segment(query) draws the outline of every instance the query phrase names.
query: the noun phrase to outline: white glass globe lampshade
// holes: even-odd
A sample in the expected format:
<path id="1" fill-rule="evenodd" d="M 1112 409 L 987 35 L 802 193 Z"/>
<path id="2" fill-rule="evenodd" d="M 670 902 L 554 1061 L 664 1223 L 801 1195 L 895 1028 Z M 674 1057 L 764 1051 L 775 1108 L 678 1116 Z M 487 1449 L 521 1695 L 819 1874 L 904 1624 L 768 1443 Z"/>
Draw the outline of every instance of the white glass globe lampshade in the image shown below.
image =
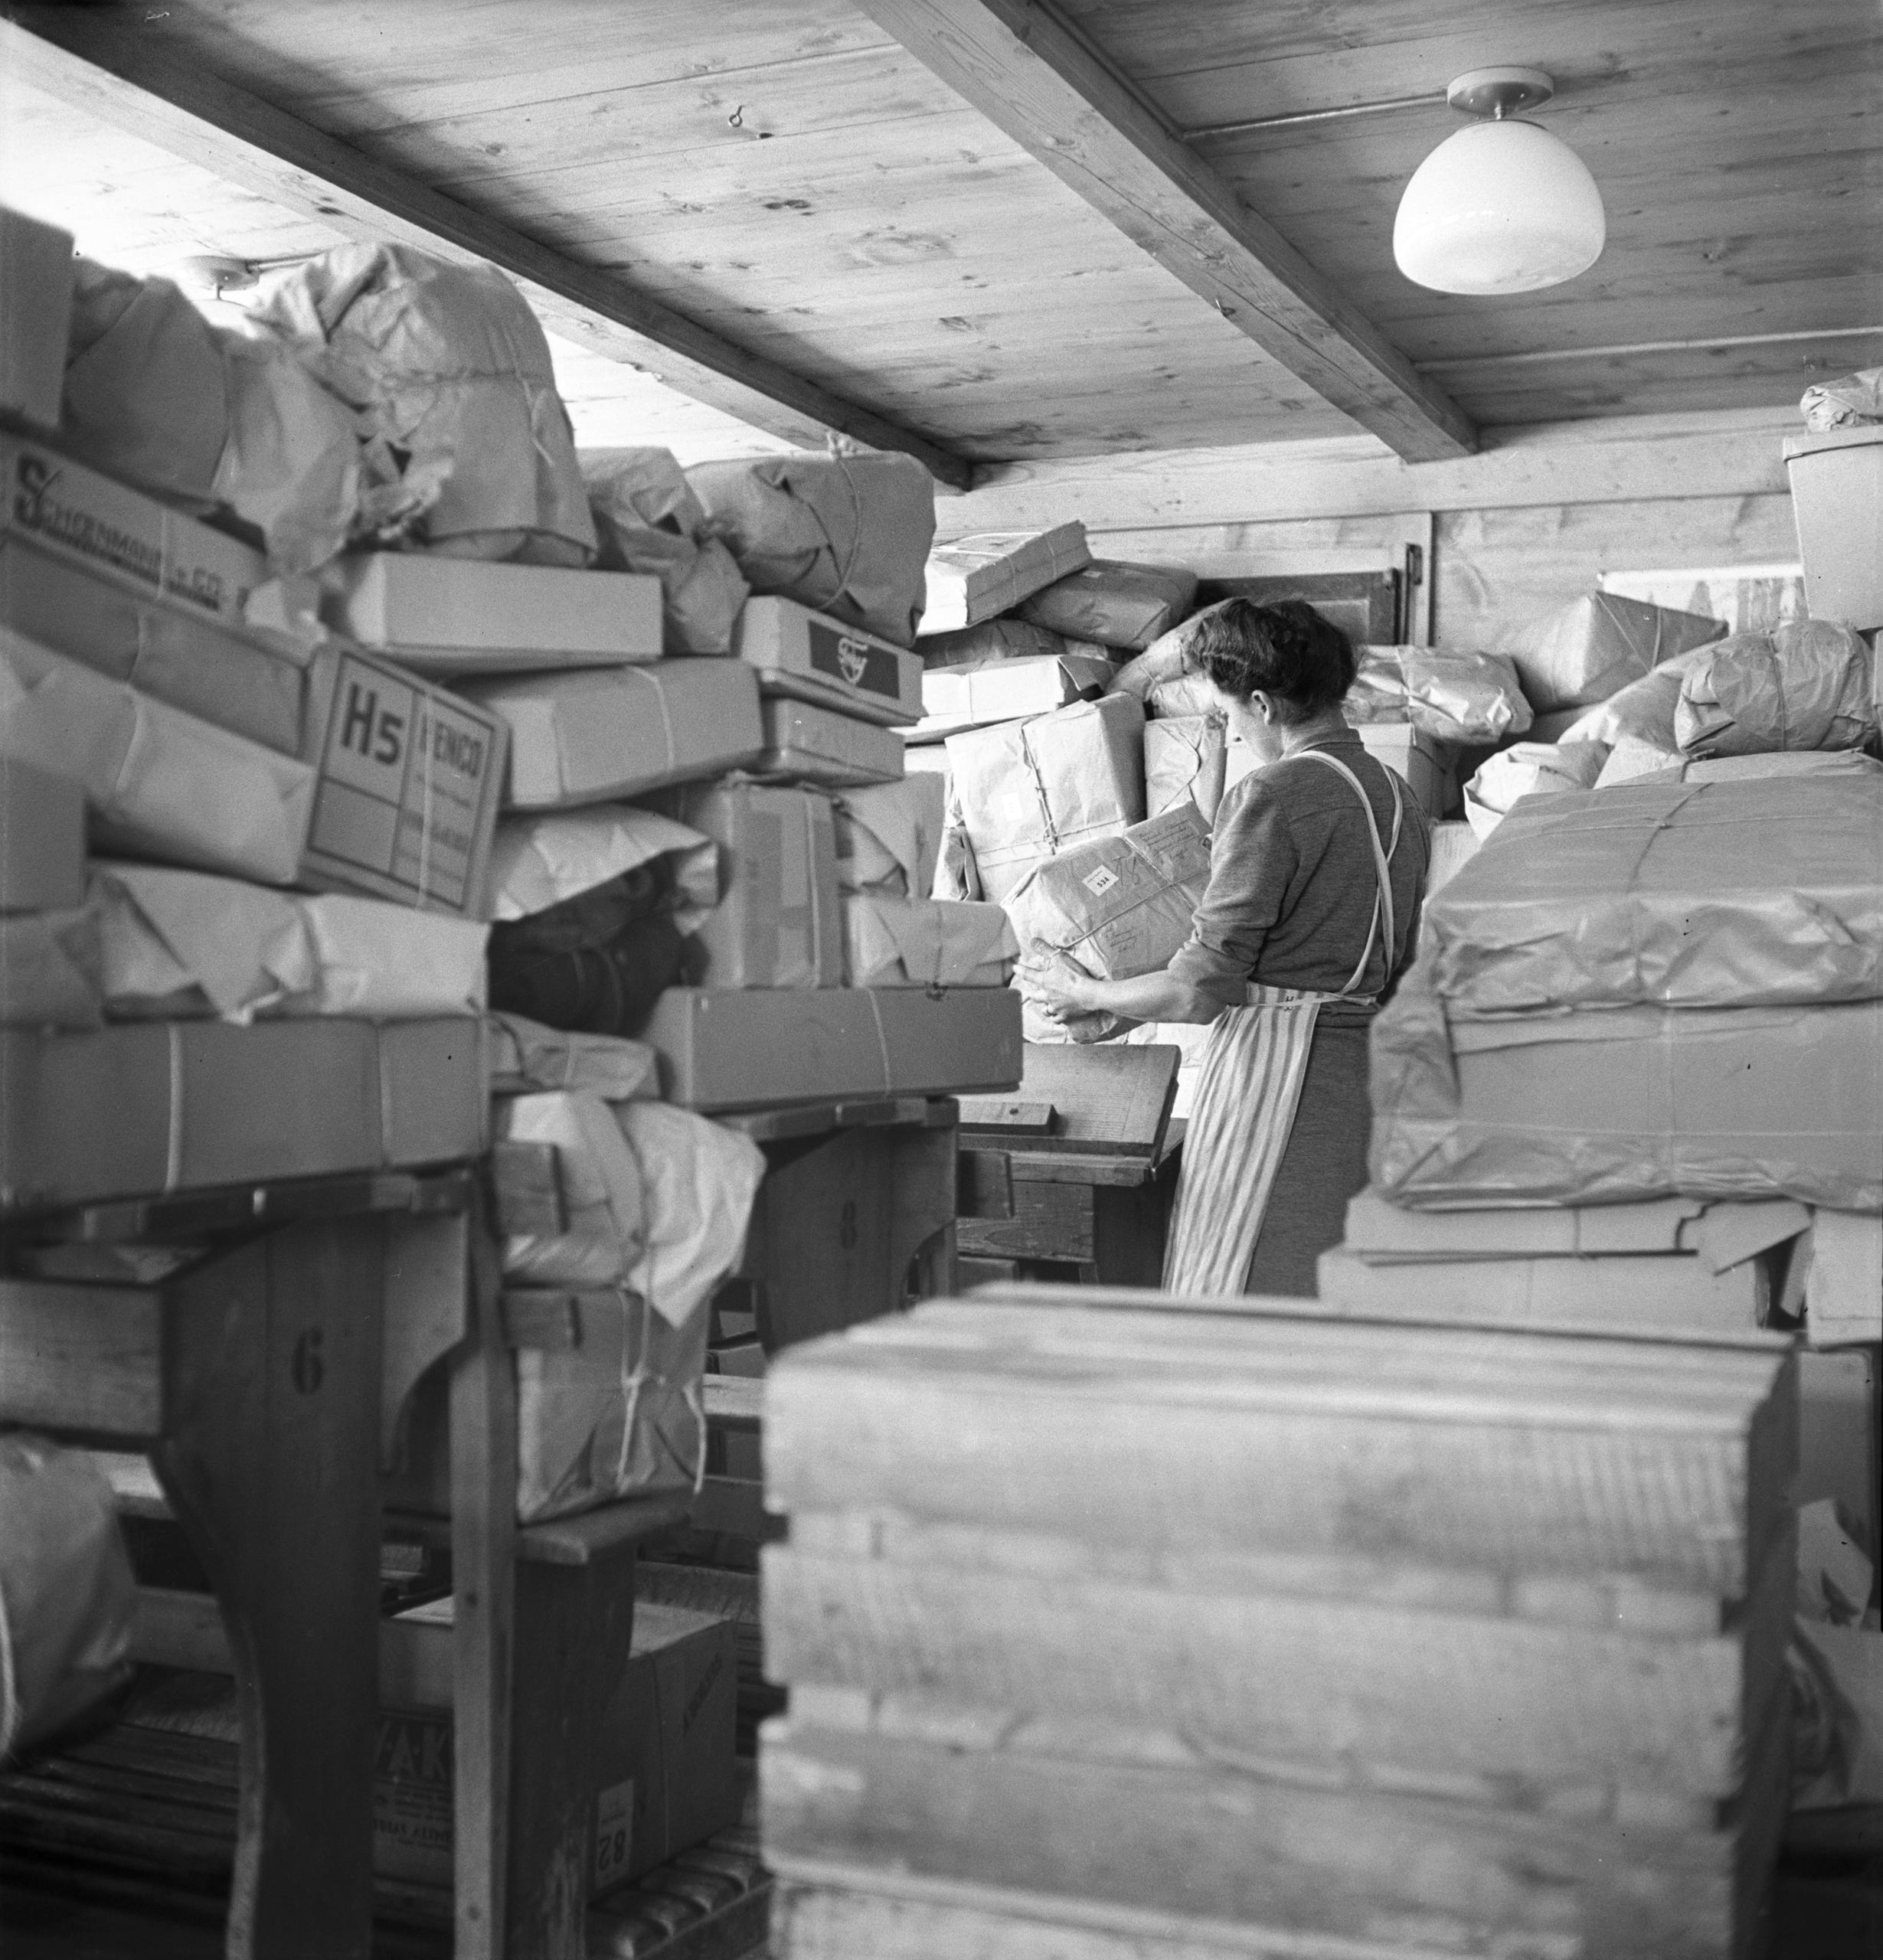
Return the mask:
<path id="1" fill-rule="evenodd" d="M 1408 278 L 1430 289 L 1465 295 L 1515 294 L 1571 279 L 1594 263 L 1605 243 L 1605 217 L 1598 189 L 1587 167 L 1566 145 L 1537 125 L 1517 119 L 1479 122 L 1456 132 L 1428 155 L 1409 181 L 1398 207 L 1394 231 L 1394 260 Z"/>

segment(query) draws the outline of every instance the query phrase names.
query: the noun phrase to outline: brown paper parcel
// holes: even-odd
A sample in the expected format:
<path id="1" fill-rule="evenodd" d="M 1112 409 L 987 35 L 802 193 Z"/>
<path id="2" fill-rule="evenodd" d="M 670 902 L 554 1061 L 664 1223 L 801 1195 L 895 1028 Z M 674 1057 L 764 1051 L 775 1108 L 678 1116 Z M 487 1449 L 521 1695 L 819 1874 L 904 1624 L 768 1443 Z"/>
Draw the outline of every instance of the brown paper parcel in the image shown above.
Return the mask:
<path id="1" fill-rule="evenodd" d="M 1198 576 L 1182 567 L 1098 560 L 1028 596 L 1017 608 L 1020 618 L 1075 639 L 1140 652 L 1183 619 L 1195 602 Z"/>
<path id="2" fill-rule="evenodd" d="M 1883 996 L 1883 772 L 1698 783 L 1634 782 L 1528 801 L 1506 818 L 1483 848 L 1427 905 L 1424 929 L 1432 950 L 1431 982 L 1454 1016 L 1478 1016 L 1571 1007 L 1649 1004 L 1685 1008 L 1796 1004 Z"/>
<path id="3" fill-rule="evenodd" d="M 781 595 L 906 646 L 912 642 L 923 614 L 925 564 L 935 528 L 932 480 L 919 462 L 904 455 L 864 452 L 839 456 L 790 456 L 702 463 L 686 470 L 687 480 L 707 512 L 711 531 L 727 545 L 754 593 Z"/>
<path id="4" fill-rule="evenodd" d="M 1146 815 L 1153 818 L 1183 802 L 1192 800 L 1195 780 L 1216 757 L 1226 758 L 1227 731 L 1222 722 L 1208 716 L 1162 717 L 1145 724 L 1144 740 Z"/>
<path id="5" fill-rule="evenodd" d="M 1856 1210 L 1883 1207 L 1883 1000 L 1816 1006 L 1697 1009 L 1629 1006 L 1479 1022 L 1450 1018 L 1423 960 L 1406 978 L 1371 1029 L 1372 1182 L 1393 1202 L 1419 1209 L 1489 1205 L 1603 1204 L 1679 1195 L 1715 1199 L 1794 1197 L 1806 1204 Z"/>
<path id="6" fill-rule="evenodd" d="M 492 1096 L 515 1095 L 536 1090 L 590 1089 L 610 1102 L 657 1096 L 658 1058 L 652 1048 L 629 1038 L 554 1029 L 521 1015 L 503 1011 L 485 1017 L 489 1089 Z"/>
<path id="7" fill-rule="evenodd" d="M 1050 963 L 1099 979 L 1126 979 L 1163 968 L 1187 941 L 1210 874 L 1211 832 L 1194 805 L 1186 802 L 1123 832 L 1064 852 L 1039 865 L 1005 901 L 1026 958 L 1044 956 Z M 1079 1017 L 1076 1039 L 1096 1039 L 1120 1026 L 1116 1016 Z M 1058 1038 L 1034 1032 L 1028 1038 Z"/>
<path id="8" fill-rule="evenodd" d="M 947 743 L 954 798 L 978 871 L 982 897 L 1000 901 L 1043 859 L 1102 836 L 1114 835 L 1143 818 L 1143 711 L 1130 696 L 1109 696 L 1094 702 L 1082 702 L 1035 718 L 952 736 Z"/>
<path id="9" fill-rule="evenodd" d="M 1725 622 L 1599 591 L 1584 596 L 1522 633 L 1504 653 L 1514 666 L 1532 708 L 1540 713 L 1599 703 L 1677 655 L 1724 636 Z"/>
<path id="10" fill-rule="evenodd" d="M 669 653 L 724 654 L 731 650 L 734 623 L 750 588 L 727 545 L 710 533 L 705 511 L 672 454 L 664 449 L 644 447 L 580 452 L 580 462 L 598 537 L 597 567 L 656 577 L 661 583 L 665 649 Z"/>
<path id="11" fill-rule="evenodd" d="M 1683 675 L 1674 717 L 1675 737 L 1683 752 L 1702 757 L 1728 756 L 1768 751 L 1860 748 L 1877 733 L 1871 650 L 1850 627 L 1835 620 L 1804 619 L 1784 622 L 1770 632 L 1737 635 L 1708 646 Z"/>
<path id="12" fill-rule="evenodd" d="M 998 904 L 902 897 L 884 891 L 847 892 L 843 899 L 845 949 L 845 984 L 852 987 L 1002 987 L 1006 985 L 1019 952 L 1009 913 Z"/>
<path id="13" fill-rule="evenodd" d="M 1416 646 L 1362 645 L 1356 647 L 1358 674 L 1342 707 L 1349 724 L 1407 721 L 1437 740 L 1455 743 L 1496 743 L 1524 733 L 1532 726 L 1533 714 L 1509 659 L 1494 655 Z"/>
<path id="14" fill-rule="evenodd" d="M 1577 741 L 1551 744 L 1521 742 L 1493 754 L 1473 775 L 1465 789 L 1465 815 L 1474 832 L 1487 838 L 1523 799 L 1593 788 L 1607 758 L 1598 744 Z"/>
<path id="15" fill-rule="evenodd" d="M 931 895 L 946 820 L 947 780 L 943 774 L 923 772 L 893 783 L 850 790 L 835 800 L 839 885 L 846 891 L 879 890 L 903 896 L 925 898 Z"/>

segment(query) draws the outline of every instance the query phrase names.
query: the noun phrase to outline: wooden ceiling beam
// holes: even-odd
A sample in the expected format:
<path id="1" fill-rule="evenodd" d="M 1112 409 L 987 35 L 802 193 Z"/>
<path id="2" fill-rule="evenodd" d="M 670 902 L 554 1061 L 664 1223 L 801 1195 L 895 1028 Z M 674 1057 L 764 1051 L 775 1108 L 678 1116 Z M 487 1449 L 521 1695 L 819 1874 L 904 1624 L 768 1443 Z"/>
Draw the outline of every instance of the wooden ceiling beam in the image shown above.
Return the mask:
<path id="1" fill-rule="evenodd" d="M 1477 438 L 1471 421 L 1270 224 L 1241 202 L 1231 185 L 1174 134 L 1146 98 L 1041 0 L 856 0 L 862 10 L 927 67 L 1293 374 L 1408 462 L 1443 461 L 1472 453 Z M 1171 8 L 1171 32 L 1182 33 L 1183 8 Z"/>
<path id="2" fill-rule="evenodd" d="M 916 457 L 940 484 L 961 491 L 971 482 L 972 463 L 943 447 L 716 335 L 607 273 L 583 266 L 497 219 L 485 216 L 196 66 L 185 65 L 150 46 L 139 30 L 142 11 L 15 5 L 0 23 L 0 68 L 14 79 L 351 237 L 409 245 L 451 260 L 489 262 L 512 277 L 547 328 L 649 374 L 676 392 L 797 446 L 819 449 L 831 433 Z"/>

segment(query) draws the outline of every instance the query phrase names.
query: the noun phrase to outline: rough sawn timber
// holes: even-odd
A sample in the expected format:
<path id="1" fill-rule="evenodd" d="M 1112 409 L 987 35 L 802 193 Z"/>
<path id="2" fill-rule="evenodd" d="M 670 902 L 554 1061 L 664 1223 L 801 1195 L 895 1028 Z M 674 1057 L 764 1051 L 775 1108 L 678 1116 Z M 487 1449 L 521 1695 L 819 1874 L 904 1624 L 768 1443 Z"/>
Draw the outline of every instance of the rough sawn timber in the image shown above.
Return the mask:
<path id="1" fill-rule="evenodd" d="M 995 124 L 1291 373 L 1409 462 L 1469 455 L 1476 444 L 1473 424 L 1441 389 L 1427 380 L 1275 229 L 1240 201 L 1232 188 L 1165 126 L 1133 90 L 1053 13 L 1030 0 L 859 0 L 863 11 Z"/>

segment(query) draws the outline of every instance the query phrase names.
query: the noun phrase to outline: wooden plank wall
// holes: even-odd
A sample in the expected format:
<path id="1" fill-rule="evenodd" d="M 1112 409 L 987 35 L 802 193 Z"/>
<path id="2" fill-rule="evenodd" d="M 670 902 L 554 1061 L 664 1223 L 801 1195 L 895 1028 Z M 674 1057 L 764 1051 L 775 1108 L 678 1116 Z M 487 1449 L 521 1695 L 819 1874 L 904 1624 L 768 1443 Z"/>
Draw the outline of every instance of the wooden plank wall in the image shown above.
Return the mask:
<path id="1" fill-rule="evenodd" d="M 1483 455 L 1443 466 L 1399 466 L 1371 445 L 1329 443 L 1008 466 L 986 471 L 975 492 L 937 507 L 946 535 L 1084 519 L 1097 555 L 1189 564 L 1209 575 L 1398 565 L 1429 525 L 1433 642 L 1493 652 L 1509 645 L 1526 625 L 1592 588 L 1600 572 L 1795 562 L 1798 550 L 1781 453 L 1782 437 L 1802 426 L 1791 410 L 1626 418 L 1497 433 Z"/>

